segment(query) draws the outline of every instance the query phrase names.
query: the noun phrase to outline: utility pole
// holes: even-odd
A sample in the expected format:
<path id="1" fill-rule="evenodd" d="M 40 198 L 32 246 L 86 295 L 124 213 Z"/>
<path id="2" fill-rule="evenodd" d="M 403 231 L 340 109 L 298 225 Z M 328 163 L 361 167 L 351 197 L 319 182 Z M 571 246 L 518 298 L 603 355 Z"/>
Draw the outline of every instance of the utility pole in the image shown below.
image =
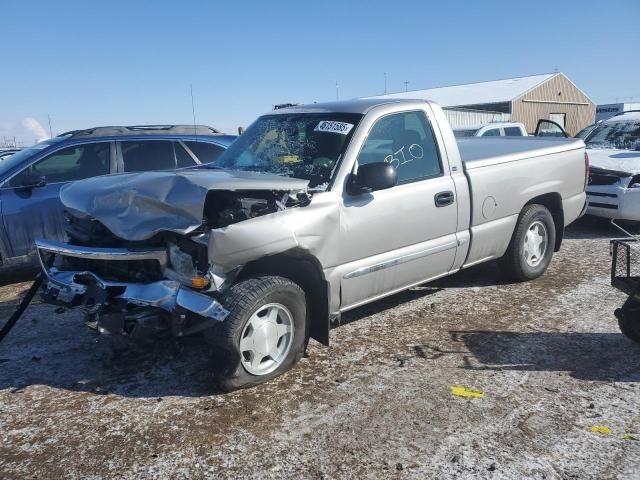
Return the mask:
<path id="1" fill-rule="evenodd" d="M 194 137 L 196 134 L 197 130 L 196 126 L 196 122 L 195 105 L 193 91 L 193 87 L 191 83 L 190 85 L 191 104 L 192 110 L 193 123 L 194 131 Z"/>
<path id="2" fill-rule="evenodd" d="M 49 114 L 48 115 L 48 121 L 50 133 L 50 137 L 53 138 L 52 127 L 51 118 Z"/>
<path id="3" fill-rule="evenodd" d="M 405 88 L 405 92 L 409 91 L 408 90 L 408 84 L 411 82 L 407 81 L 404 81 Z"/>

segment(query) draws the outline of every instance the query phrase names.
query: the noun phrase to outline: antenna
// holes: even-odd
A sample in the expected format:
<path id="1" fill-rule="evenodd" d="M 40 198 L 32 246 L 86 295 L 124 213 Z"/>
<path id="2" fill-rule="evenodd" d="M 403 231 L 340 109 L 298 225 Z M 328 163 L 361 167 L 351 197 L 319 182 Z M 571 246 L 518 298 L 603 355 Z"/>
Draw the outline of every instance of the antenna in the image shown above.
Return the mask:
<path id="1" fill-rule="evenodd" d="M 408 90 L 408 84 L 411 82 L 407 81 L 402 82 L 404 83 L 405 87 L 405 92 L 409 91 Z"/>
<path id="2" fill-rule="evenodd" d="M 50 133 L 50 137 L 53 138 L 52 127 L 51 118 L 49 114 L 48 115 L 48 121 Z"/>
<path id="3" fill-rule="evenodd" d="M 192 107 L 193 124 L 194 130 L 194 136 L 198 137 L 197 136 L 196 120 L 195 107 L 194 101 L 193 88 L 192 84 L 190 84 L 191 105 Z M 196 140 L 197 142 L 197 137 Z"/>

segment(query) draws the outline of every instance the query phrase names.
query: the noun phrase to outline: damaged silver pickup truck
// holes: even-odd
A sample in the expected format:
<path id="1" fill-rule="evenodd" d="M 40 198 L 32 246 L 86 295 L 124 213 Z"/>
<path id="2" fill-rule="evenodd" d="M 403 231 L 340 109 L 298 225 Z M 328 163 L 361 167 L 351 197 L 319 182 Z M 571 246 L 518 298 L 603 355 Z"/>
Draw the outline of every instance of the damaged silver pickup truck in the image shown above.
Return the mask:
<path id="1" fill-rule="evenodd" d="M 377 299 L 482 262 L 498 259 L 506 275 L 520 281 L 537 278 L 547 269 L 554 251 L 560 247 L 565 226 L 583 214 L 588 166 L 582 139 L 494 138 L 456 139 L 439 105 L 425 101 L 380 99 L 309 105 L 279 110 L 259 118 L 212 166 L 188 171 L 135 173 L 78 181 L 60 192 L 68 220 L 69 244 L 38 240 L 37 247 L 46 278 L 42 296 L 52 304 L 83 308 L 100 331 L 137 337 L 155 334 L 179 336 L 203 333 L 210 343 L 219 384 L 227 390 L 255 385 L 289 370 L 303 355 L 309 337 L 328 345 L 330 325 L 341 313 Z"/>

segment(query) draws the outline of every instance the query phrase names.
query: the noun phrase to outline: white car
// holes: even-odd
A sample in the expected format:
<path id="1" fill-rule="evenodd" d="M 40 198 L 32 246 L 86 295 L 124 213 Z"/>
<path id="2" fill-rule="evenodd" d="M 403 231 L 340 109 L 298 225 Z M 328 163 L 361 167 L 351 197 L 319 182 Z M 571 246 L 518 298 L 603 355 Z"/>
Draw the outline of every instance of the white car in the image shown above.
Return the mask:
<path id="1" fill-rule="evenodd" d="M 521 123 L 517 122 L 502 122 L 498 123 L 492 123 L 480 126 L 454 129 L 454 134 L 456 138 L 469 137 L 474 136 L 478 137 L 491 136 L 528 136 L 525 126 Z"/>
<path id="2" fill-rule="evenodd" d="M 630 111 L 621 113 L 599 123 L 585 139 L 590 164 L 589 181 L 587 189 L 588 201 L 587 214 L 608 218 L 621 220 L 640 221 L 640 111 Z"/>

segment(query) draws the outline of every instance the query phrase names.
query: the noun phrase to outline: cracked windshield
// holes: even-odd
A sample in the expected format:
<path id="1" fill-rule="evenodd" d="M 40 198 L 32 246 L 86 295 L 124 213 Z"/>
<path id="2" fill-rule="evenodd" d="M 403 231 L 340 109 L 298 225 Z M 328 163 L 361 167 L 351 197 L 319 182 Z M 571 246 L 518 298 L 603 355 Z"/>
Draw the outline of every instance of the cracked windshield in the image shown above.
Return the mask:
<path id="1" fill-rule="evenodd" d="M 228 169 L 265 172 L 308 180 L 311 188 L 322 188 L 328 185 L 333 169 L 342 157 L 354 129 L 363 115 L 357 114 L 306 114 L 282 114 L 265 116 L 258 119 L 247 130 L 212 166 Z"/>

